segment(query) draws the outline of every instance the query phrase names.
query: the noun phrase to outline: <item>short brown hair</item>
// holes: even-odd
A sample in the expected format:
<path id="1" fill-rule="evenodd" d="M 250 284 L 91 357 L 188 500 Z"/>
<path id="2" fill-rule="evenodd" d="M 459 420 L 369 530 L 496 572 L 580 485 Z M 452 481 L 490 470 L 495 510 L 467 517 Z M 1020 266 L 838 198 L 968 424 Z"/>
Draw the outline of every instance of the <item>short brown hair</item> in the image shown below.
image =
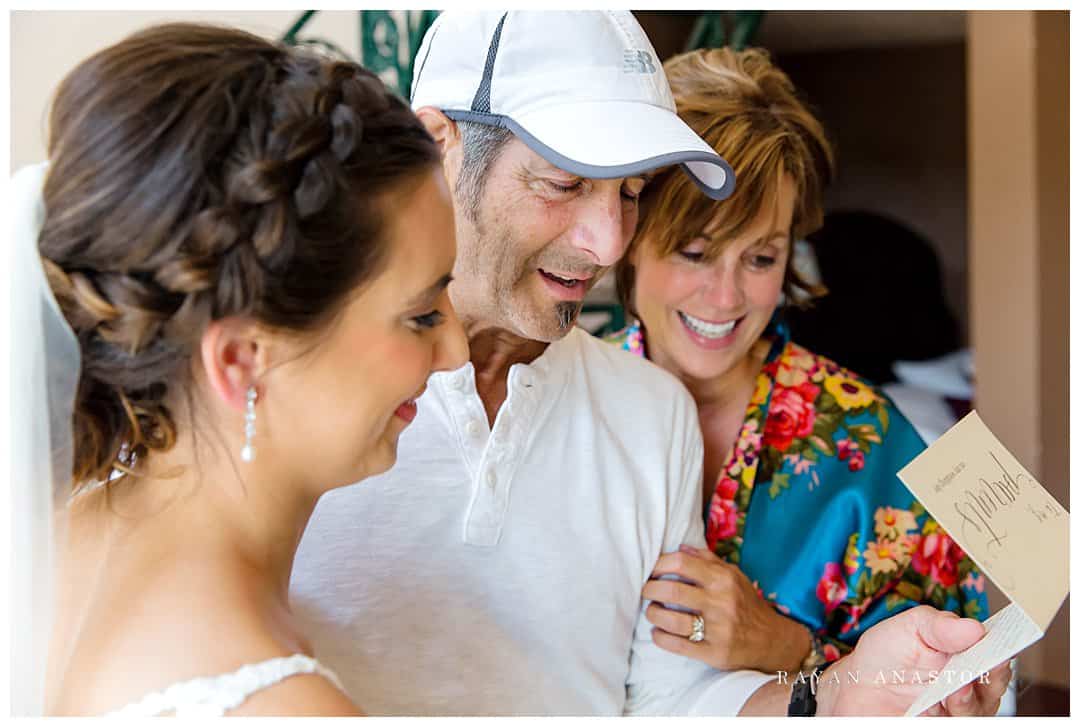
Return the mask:
<path id="1" fill-rule="evenodd" d="M 672 57 L 664 65 L 680 118 L 732 165 L 736 179 L 734 194 L 719 204 L 703 195 L 683 171 L 674 167 L 665 170 L 644 189 L 641 201 L 642 219 L 630 249 L 647 239 L 661 257 L 673 254 L 704 231 L 720 210 L 724 212 L 719 229 L 709 235 L 713 243 L 705 251 L 706 259 L 718 255 L 728 240 L 737 236 L 751 223 L 762 208 L 776 198 L 780 181 L 786 172 L 795 180 L 796 198 L 792 225 L 794 237 L 801 238 L 823 225 L 823 191 L 833 175 L 833 154 L 820 122 L 798 98 L 789 77 L 773 64 L 764 49 L 735 50 L 725 48 L 699 50 Z M 632 311 L 633 268 L 627 254 L 616 266 L 616 283 L 623 306 Z M 790 254 L 785 275 L 784 290 L 791 301 L 797 288 L 816 296 L 822 290 L 804 281 L 793 268 Z"/>
<path id="2" fill-rule="evenodd" d="M 276 44 L 245 32 L 205 25 L 169 24 L 142 31 L 84 60 L 61 83 L 51 110 L 49 144 L 51 165 L 44 189 L 46 215 L 38 246 L 51 287 L 79 341 L 82 363 L 74 417 L 74 484 L 107 479 L 113 469 L 128 469 L 152 451 L 169 449 L 177 436 L 174 417 L 165 400 L 170 390 L 184 390 L 192 354 L 208 322 L 231 315 L 248 315 L 274 328 L 298 332 L 315 330 L 332 320 L 355 287 L 376 276 L 386 258 L 383 196 L 439 164 L 438 148 L 409 108 L 366 69 Z"/>

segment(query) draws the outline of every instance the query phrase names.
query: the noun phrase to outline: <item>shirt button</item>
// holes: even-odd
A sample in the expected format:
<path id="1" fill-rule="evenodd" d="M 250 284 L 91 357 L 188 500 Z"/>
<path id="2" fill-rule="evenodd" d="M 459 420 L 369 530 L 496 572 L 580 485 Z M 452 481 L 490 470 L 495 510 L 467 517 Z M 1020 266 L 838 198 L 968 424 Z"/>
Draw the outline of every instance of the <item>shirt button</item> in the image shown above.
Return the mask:
<path id="1" fill-rule="evenodd" d="M 520 376 L 518 378 L 519 382 L 525 387 L 529 387 L 533 386 L 535 380 L 533 374 L 528 371 L 522 371 Z"/>
<path id="2" fill-rule="evenodd" d="M 497 477 L 496 473 L 494 469 L 488 469 L 485 475 L 485 480 L 487 485 L 489 489 L 494 490 L 497 484 Z"/>
<path id="3" fill-rule="evenodd" d="M 465 387 L 466 381 L 466 374 L 459 374 L 452 377 L 449 383 L 451 388 L 458 391 L 462 391 Z"/>
<path id="4" fill-rule="evenodd" d="M 478 421 L 474 420 L 469 420 L 466 425 L 466 433 L 471 437 L 479 437 L 482 433 L 482 428 Z"/>

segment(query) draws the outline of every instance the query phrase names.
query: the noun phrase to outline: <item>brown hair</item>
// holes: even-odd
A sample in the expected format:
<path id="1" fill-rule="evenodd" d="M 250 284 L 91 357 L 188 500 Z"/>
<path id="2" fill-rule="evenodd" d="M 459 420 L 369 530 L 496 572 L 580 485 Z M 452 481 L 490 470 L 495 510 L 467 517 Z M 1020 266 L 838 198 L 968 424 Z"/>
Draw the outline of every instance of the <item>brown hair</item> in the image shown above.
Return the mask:
<path id="1" fill-rule="evenodd" d="M 673 57 L 663 64 L 681 119 L 731 164 L 737 181 L 733 195 L 719 204 L 703 195 L 679 168 L 666 169 L 646 187 L 641 198 L 642 220 L 630 249 L 647 239 L 660 256 L 671 255 L 702 234 L 720 210 L 724 213 L 718 228 L 708 234 L 711 242 L 704 252 L 707 259 L 718 255 L 728 241 L 739 235 L 766 205 L 774 204 L 782 176 L 789 173 L 796 183 L 796 199 L 792 225 L 793 236 L 800 238 L 821 227 L 823 220 L 823 191 L 833 175 L 833 154 L 821 124 L 798 98 L 788 76 L 771 63 L 768 52 L 760 48 L 734 52 L 731 48 L 698 50 Z M 616 265 L 616 285 L 623 304 L 631 312 L 634 271 L 626 255 Z M 805 282 L 792 267 L 793 255 L 789 255 L 783 289 L 790 301 L 797 288 L 816 296 L 824 290 Z"/>
<path id="2" fill-rule="evenodd" d="M 38 246 L 53 290 L 80 343 L 82 365 L 74 418 L 74 483 L 107 479 L 113 469 L 127 470 L 152 451 L 171 448 L 176 436 L 174 416 L 165 402 L 168 390 L 185 386 L 192 353 L 209 321 L 246 314 L 272 327 L 299 332 L 318 329 L 338 313 L 348 293 L 377 274 L 383 262 L 382 200 L 393 187 L 439 164 L 438 148 L 405 103 L 387 90 L 376 76 L 354 64 L 328 60 L 235 30 L 202 25 L 172 24 L 148 28 L 90 57 L 71 72 L 60 85 L 51 111 L 49 145 L 51 164 L 44 191 L 46 217 Z"/>

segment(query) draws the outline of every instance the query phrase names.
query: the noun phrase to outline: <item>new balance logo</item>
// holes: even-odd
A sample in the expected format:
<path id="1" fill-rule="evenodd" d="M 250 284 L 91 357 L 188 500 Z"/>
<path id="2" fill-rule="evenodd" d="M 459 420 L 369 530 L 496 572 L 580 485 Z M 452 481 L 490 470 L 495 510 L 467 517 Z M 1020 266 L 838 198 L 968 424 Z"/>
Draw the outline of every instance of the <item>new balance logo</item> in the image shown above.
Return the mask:
<path id="1" fill-rule="evenodd" d="M 657 69 L 649 52 L 640 50 L 625 50 L 623 60 L 623 73 L 654 74 Z"/>

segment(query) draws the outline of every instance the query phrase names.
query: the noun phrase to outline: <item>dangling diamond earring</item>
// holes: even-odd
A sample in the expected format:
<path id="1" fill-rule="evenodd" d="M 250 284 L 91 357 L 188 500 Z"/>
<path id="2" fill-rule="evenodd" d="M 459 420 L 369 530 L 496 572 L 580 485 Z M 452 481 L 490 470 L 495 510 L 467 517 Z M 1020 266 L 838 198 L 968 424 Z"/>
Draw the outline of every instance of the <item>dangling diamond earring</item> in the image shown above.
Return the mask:
<path id="1" fill-rule="evenodd" d="M 250 462 L 254 461 L 256 455 L 256 451 L 253 443 L 253 439 L 256 433 L 256 428 L 255 424 L 256 420 L 255 405 L 257 398 L 257 391 L 253 385 L 248 388 L 246 395 L 245 432 L 245 443 L 241 451 L 241 459 L 245 462 Z"/>

